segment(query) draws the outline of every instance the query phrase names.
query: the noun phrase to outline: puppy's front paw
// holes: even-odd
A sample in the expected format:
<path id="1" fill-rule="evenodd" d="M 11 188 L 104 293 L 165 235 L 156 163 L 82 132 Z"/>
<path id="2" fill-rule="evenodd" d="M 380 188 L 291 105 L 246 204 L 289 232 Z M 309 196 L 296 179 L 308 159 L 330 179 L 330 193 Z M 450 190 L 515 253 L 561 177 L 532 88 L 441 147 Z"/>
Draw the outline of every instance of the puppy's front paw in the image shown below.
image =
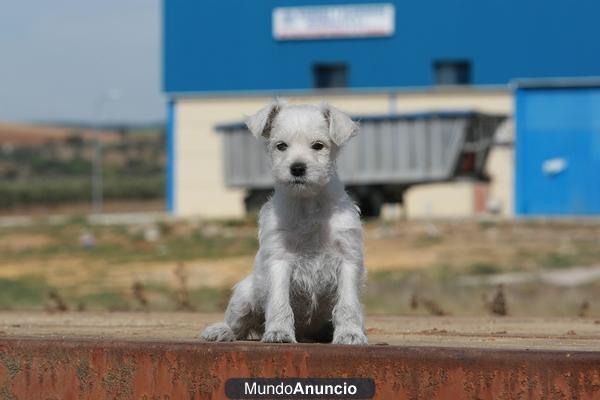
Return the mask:
<path id="1" fill-rule="evenodd" d="M 334 333 L 333 344 L 356 345 L 367 345 L 368 343 L 367 337 L 365 335 L 361 330 L 344 330 L 340 331 L 335 331 Z"/>
<path id="2" fill-rule="evenodd" d="M 207 327 L 200 336 L 201 339 L 208 342 L 230 342 L 235 340 L 235 336 L 231 328 L 227 324 L 220 322 L 221 323 L 216 323 Z"/>
<path id="3" fill-rule="evenodd" d="M 265 332 L 262 338 L 262 342 L 267 343 L 296 343 L 294 335 L 280 330 L 273 330 Z"/>

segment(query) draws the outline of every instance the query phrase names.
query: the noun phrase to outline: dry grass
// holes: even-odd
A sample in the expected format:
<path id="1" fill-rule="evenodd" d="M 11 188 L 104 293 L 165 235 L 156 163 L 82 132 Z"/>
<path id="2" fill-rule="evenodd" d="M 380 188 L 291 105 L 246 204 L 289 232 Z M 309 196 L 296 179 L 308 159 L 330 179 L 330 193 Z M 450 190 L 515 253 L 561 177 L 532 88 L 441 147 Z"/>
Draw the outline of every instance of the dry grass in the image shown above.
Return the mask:
<path id="1" fill-rule="evenodd" d="M 71 309 L 103 310 L 179 310 L 220 311 L 225 307 L 230 287 L 250 270 L 257 245 L 254 221 L 227 221 L 219 223 L 185 222 L 138 226 L 90 226 L 75 217 L 70 223 L 58 225 L 37 224 L 26 228 L 0 228 L 0 309 L 45 309 L 56 306 L 56 295 Z M 497 290 L 495 286 L 463 286 L 458 279 L 465 275 L 489 275 L 517 271 L 547 271 L 574 267 L 600 265 L 600 222 L 401 222 L 395 223 L 367 222 L 365 228 L 365 249 L 369 278 L 364 301 L 369 313 L 412 315 L 427 314 L 480 315 L 493 313 L 492 303 Z M 598 318 L 600 307 L 596 295 L 600 289 L 600 282 L 593 281 L 576 287 L 549 286 L 534 282 L 503 288 L 507 315 L 559 316 L 577 316 L 585 303 L 585 315 Z M 83 246 L 82 241 L 86 236 L 96 242 L 90 247 Z"/>

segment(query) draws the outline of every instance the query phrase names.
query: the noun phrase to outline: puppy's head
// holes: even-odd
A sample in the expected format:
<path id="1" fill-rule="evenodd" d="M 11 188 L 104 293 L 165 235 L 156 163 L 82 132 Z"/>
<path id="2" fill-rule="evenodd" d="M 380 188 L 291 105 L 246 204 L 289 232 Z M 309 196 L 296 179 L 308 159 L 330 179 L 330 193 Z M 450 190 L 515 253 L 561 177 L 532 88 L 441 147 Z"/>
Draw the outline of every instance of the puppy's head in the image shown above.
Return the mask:
<path id="1" fill-rule="evenodd" d="M 292 106 L 281 100 L 276 100 L 247 119 L 246 123 L 249 129 L 255 136 L 264 138 L 267 150 L 271 158 L 273 176 L 277 184 L 289 188 L 291 192 L 299 196 L 309 196 L 315 194 L 328 183 L 331 177 L 335 172 L 335 159 L 341 146 L 357 131 L 358 125 L 345 114 L 332 106 L 324 103 L 319 106 L 307 105 Z"/>

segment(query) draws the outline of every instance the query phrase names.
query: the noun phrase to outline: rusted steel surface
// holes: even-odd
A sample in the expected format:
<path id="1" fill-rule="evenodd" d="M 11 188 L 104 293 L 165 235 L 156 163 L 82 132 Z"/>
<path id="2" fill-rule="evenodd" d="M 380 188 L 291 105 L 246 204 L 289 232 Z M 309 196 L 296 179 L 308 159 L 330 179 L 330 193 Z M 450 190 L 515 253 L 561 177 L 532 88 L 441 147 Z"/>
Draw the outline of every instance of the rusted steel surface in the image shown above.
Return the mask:
<path id="1" fill-rule="evenodd" d="M 233 377 L 364 377 L 375 379 L 377 399 L 600 399 L 600 351 L 559 351 L 459 348 L 445 348 L 426 346 L 383 346 L 351 347 L 312 344 L 294 345 L 269 345 L 247 342 L 231 344 L 210 344 L 195 342 L 146 341 L 0 337 L 0 399 L 222 399 L 226 380 Z"/>

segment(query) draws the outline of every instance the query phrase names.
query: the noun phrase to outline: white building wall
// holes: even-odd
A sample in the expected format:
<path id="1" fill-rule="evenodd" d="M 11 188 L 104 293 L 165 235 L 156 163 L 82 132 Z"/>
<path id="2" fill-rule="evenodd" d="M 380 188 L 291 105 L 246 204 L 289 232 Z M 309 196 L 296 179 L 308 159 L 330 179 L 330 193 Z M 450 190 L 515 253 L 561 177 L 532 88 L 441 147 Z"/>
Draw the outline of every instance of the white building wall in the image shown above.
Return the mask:
<path id="1" fill-rule="evenodd" d="M 224 184 L 222 159 L 223 153 L 221 138 L 214 128 L 217 124 L 229 123 L 243 120 L 245 116 L 251 115 L 268 102 L 272 96 L 242 96 L 238 97 L 176 97 L 175 114 L 175 161 L 174 214 L 182 216 L 194 215 L 209 218 L 234 218 L 243 216 L 244 212 L 243 200 L 244 190 L 227 188 Z M 349 113 L 357 115 L 384 114 L 394 111 L 399 113 L 444 110 L 472 110 L 508 114 L 512 113 L 512 98 L 509 90 L 457 89 L 406 91 L 397 92 L 392 96 L 386 91 L 375 93 L 329 93 L 305 95 L 289 95 L 283 96 L 291 103 L 317 103 L 324 100 Z M 444 193 L 455 198 L 465 197 L 465 188 L 457 186 L 455 194 L 449 194 L 453 187 L 444 187 Z M 456 201 L 456 212 L 463 213 L 464 202 Z M 450 208 L 443 213 L 453 213 Z"/>
<path id="2" fill-rule="evenodd" d="M 490 182 L 488 207 L 490 211 L 502 217 L 510 218 L 514 216 L 514 148 L 511 144 L 504 146 L 497 146 L 493 148 L 488 157 L 487 166 L 487 172 L 491 179 Z"/>
<path id="3" fill-rule="evenodd" d="M 415 186 L 406 191 L 404 202 L 404 214 L 407 218 L 412 219 L 445 218 L 464 218 L 473 216 L 475 211 L 474 196 L 474 182 L 452 182 L 450 183 L 441 183 L 421 185 Z"/>

